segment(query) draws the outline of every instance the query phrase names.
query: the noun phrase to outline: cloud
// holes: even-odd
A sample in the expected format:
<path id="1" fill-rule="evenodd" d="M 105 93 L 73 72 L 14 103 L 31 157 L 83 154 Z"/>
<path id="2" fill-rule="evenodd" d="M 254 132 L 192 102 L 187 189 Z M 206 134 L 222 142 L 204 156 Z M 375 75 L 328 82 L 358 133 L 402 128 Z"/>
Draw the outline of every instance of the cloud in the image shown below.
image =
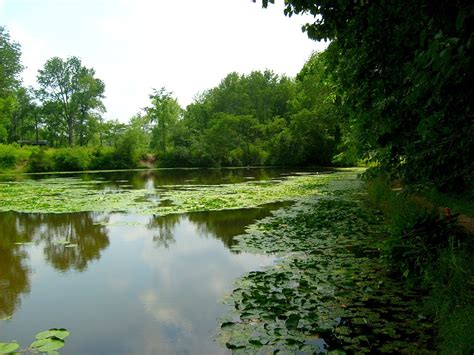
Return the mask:
<path id="1" fill-rule="evenodd" d="M 106 117 L 125 121 L 148 104 L 148 96 L 152 89 L 164 86 L 173 92 L 183 106 L 189 104 L 197 93 L 217 85 L 230 72 L 235 71 L 243 73 L 269 68 L 280 74 L 295 75 L 313 50 L 322 49 L 324 45 L 311 41 L 301 31 L 301 24 L 310 19 L 297 16 L 288 18 L 283 15 L 283 4 L 273 5 L 263 10 L 259 4 L 244 0 L 161 1 L 145 0 L 89 0 L 64 2 L 45 0 L 26 7 L 23 1 L 12 2 L 8 12 L 1 16 L 11 20 L 22 32 L 17 39 L 24 47 L 23 59 L 28 68 L 24 76 L 28 84 L 34 83 L 35 72 L 49 56 L 63 56 L 76 55 L 82 58 L 85 65 L 95 68 L 98 77 L 106 82 L 106 105 L 108 110 Z M 15 6 L 23 4 L 24 8 L 15 12 Z"/>

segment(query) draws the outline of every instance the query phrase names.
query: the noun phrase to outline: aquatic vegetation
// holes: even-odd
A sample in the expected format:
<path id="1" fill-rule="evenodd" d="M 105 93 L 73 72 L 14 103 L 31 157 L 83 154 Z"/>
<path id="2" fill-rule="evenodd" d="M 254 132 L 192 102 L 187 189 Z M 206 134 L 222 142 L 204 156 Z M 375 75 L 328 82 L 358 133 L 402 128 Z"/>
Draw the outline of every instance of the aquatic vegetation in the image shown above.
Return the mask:
<path id="1" fill-rule="evenodd" d="M 115 189 L 107 188 L 104 181 L 98 180 L 85 181 L 72 178 L 45 178 L 47 179 L 4 182 L 0 182 L 0 211 L 6 211 L 50 213 L 59 213 L 93 211 L 110 212 L 127 212 L 160 215 L 198 211 L 249 208 L 276 201 L 288 201 L 300 197 L 313 195 L 323 190 L 329 181 L 345 178 L 349 175 L 355 176 L 355 172 L 339 172 L 330 174 L 303 174 L 265 181 L 251 181 L 235 184 L 207 185 L 169 185 L 156 188 L 152 191 L 144 189 L 134 189 L 124 186 Z"/>
<path id="2" fill-rule="evenodd" d="M 429 351 L 432 338 L 430 322 L 417 305 L 416 295 L 388 276 L 385 267 L 379 256 L 381 246 L 385 233 L 381 215 L 365 206 L 360 196 L 360 183 L 352 179 L 334 180 L 327 185 L 323 194 L 302 199 L 298 203 L 252 225 L 244 235 L 238 237 L 237 249 L 279 254 L 280 258 L 274 267 L 249 273 L 237 281 L 235 290 L 224 301 L 234 308 L 222 321 L 218 338 L 222 344 L 236 352 L 255 353 L 266 353 L 280 351 L 311 353 L 339 351 L 353 353 L 384 352 L 389 353 Z"/>
<path id="3" fill-rule="evenodd" d="M 70 332 L 64 328 L 52 328 L 48 330 L 41 332 L 35 335 L 36 340 L 32 342 L 30 346 L 23 350 L 18 350 L 21 346 L 15 341 L 8 343 L 0 343 L 0 354 L 16 354 L 22 352 L 42 353 L 46 353 L 51 355 L 58 354 L 57 350 L 63 348 L 65 344 L 65 338 L 69 336 Z"/>

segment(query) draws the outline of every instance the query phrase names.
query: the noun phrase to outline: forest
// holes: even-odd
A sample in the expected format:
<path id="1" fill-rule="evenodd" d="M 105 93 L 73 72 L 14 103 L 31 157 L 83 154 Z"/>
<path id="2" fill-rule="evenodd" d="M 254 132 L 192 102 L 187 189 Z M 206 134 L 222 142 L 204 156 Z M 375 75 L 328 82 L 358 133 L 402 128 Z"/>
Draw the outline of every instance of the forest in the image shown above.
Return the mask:
<path id="1" fill-rule="evenodd" d="M 228 235 L 225 243 L 239 251 L 294 252 L 276 269 L 247 273 L 230 297 L 241 321 L 230 318 L 220 324 L 222 343 L 233 351 L 244 350 L 309 349 L 316 344 L 308 336 L 326 337 L 328 350 L 363 351 L 416 352 L 423 346 L 434 352 L 468 354 L 474 352 L 474 267 L 473 256 L 474 180 L 474 125 L 473 88 L 474 4 L 470 1 L 371 1 L 285 0 L 284 16 L 312 15 L 314 20 L 301 28 L 309 38 L 330 43 L 325 51 L 313 53 L 294 77 L 279 74 L 269 69 L 227 74 L 216 87 L 202 89 L 187 107 L 181 107 L 173 93 L 164 87 L 151 90 L 147 107 L 139 107 L 127 123 L 104 119 L 106 86 L 92 67 L 87 67 L 78 56 L 49 58 L 37 74 L 36 87 L 25 87 L 22 80 L 21 44 L 11 37 L 8 28 L 0 27 L 0 172 L 9 174 L 150 168 L 273 168 L 300 169 L 357 167 L 364 187 L 339 187 L 336 172 L 333 185 L 325 181 L 299 175 L 269 194 L 261 184 L 251 189 L 237 176 L 234 190 L 225 185 L 225 194 L 209 183 L 201 196 L 195 190 L 162 193 L 167 198 L 156 205 L 144 189 L 110 201 L 92 192 L 89 197 L 76 182 L 62 182 L 47 188 L 52 197 L 71 190 L 71 196 L 101 211 L 164 214 L 215 211 L 254 207 L 260 204 L 306 198 L 315 192 L 332 196 L 306 202 L 310 208 L 295 207 L 292 213 L 261 220 L 240 236 L 237 248 Z M 346 297 L 347 287 L 324 297 L 336 297 L 335 306 L 346 315 L 330 325 L 312 324 L 314 313 L 304 302 L 315 295 L 306 289 L 325 283 L 314 270 L 328 262 L 318 248 L 324 248 L 333 259 L 334 277 L 357 293 Z M 418 301 L 418 321 L 430 335 L 415 340 L 416 326 L 408 322 L 406 333 L 394 334 L 365 303 L 361 315 L 345 304 L 367 296 L 377 310 L 387 297 L 406 307 L 397 282 L 403 285 L 403 292 Z M 9 184 L 1 210 L 34 213 L 90 213 L 80 204 L 44 203 L 39 207 L 25 197 L 29 188 L 40 196 L 46 185 L 27 183 L 24 190 Z M 349 255 L 347 265 L 339 261 L 337 244 L 362 250 Z M 343 265 L 354 275 L 349 282 L 338 271 Z M 390 349 L 377 341 L 385 336 L 393 337 Z M 392 289 L 390 296 L 378 296 L 379 289 L 386 286 Z M 333 244 L 327 241 L 325 232 L 342 238 Z M 255 324 L 265 337 L 252 338 Z M 366 268 L 378 269 L 373 278 L 364 274 Z M 349 340 L 349 328 L 362 334 Z M 377 255 L 375 264 L 367 263 L 367 255 Z M 404 336 L 411 345 L 398 345 L 399 338 Z M 264 8 L 272 6 L 273 0 L 261 0 Z M 284 308 L 298 301 L 298 311 Z M 274 296 L 276 288 L 289 294 Z M 296 288 L 294 274 L 302 275 Z M 384 330 L 366 330 L 371 324 Z M 306 239 L 314 232 L 319 241 Z M 275 296 L 271 306 L 266 299 Z M 268 234 L 278 238 L 269 242 Z"/>

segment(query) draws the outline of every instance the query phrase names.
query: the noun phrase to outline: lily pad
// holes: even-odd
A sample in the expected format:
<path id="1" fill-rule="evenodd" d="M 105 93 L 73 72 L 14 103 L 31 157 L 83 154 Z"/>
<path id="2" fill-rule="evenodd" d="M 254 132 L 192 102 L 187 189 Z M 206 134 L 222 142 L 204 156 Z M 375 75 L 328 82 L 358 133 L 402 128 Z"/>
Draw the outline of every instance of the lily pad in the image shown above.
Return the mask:
<path id="1" fill-rule="evenodd" d="M 12 353 L 19 348 L 19 344 L 15 342 L 10 342 L 12 343 L 0 343 L 0 354 L 8 354 Z"/>
<path id="2" fill-rule="evenodd" d="M 39 340 L 44 339 L 56 337 L 57 338 L 63 340 L 70 335 L 70 333 L 67 329 L 63 328 L 52 328 L 50 329 L 36 334 L 35 338 Z"/>
<path id="3" fill-rule="evenodd" d="M 33 342 L 30 346 L 30 348 L 36 351 L 43 352 L 49 352 L 57 350 L 62 348 L 65 344 L 64 340 L 60 339 L 56 337 L 50 337 L 48 338 L 40 339 Z"/>

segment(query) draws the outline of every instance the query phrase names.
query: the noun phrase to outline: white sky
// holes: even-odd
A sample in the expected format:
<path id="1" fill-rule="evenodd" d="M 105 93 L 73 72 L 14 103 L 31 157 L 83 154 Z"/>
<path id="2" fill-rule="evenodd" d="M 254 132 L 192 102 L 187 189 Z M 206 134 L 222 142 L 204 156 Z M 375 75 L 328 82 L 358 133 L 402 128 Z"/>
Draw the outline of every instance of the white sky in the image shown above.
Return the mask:
<path id="1" fill-rule="evenodd" d="M 154 87 L 158 89 L 164 86 L 173 93 L 183 107 L 192 102 L 194 95 L 215 86 L 230 72 L 248 73 L 253 70 L 273 69 L 277 74 L 296 75 L 313 50 L 323 50 L 327 44 L 311 41 L 301 30 L 301 25 L 311 18 L 296 16 L 288 18 L 283 15 L 283 0 L 266 9 L 261 9 L 261 0 L 254 3 L 250 0 L 0 0 L 0 25 L 5 26 L 13 39 L 22 45 L 22 62 L 27 68 L 23 74 L 24 84 L 34 86 L 37 73 L 47 59 L 57 55 L 63 58 L 74 55 L 80 57 L 84 66 L 95 68 L 97 77 L 106 83 L 106 118 L 116 118 L 124 122 L 148 104 L 148 96 Z"/>

